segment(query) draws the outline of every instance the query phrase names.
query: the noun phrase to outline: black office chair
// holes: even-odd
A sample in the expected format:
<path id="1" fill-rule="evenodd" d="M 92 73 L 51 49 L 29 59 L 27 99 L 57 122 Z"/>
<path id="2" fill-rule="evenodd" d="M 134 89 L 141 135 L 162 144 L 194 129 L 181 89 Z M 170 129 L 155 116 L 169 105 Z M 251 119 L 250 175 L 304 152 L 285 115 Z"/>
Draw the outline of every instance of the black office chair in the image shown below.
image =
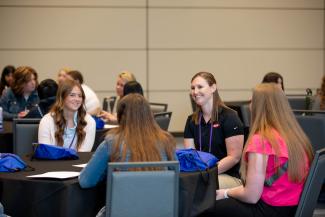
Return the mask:
<path id="1" fill-rule="evenodd" d="M 107 182 L 106 207 L 106 217 L 178 217 L 179 178 L 179 161 L 162 161 L 160 162 L 134 162 L 108 163 Z M 142 168 L 144 167 L 154 167 L 163 168 L 163 170 L 147 171 L 126 171 L 130 168 Z"/>
<path id="2" fill-rule="evenodd" d="M 116 96 L 112 96 L 110 97 L 106 97 L 103 99 L 103 103 L 102 108 L 104 111 L 112 112 L 114 108 L 117 97 Z"/>
<path id="3" fill-rule="evenodd" d="M 242 104 L 240 107 L 240 108 L 242 119 L 244 126 L 245 127 L 249 127 L 250 125 L 251 114 L 248 102 L 247 104 Z"/>
<path id="4" fill-rule="evenodd" d="M 168 131 L 168 129 L 170 122 L 172 114 L 172 112 L 159 112 L 161 113 L 156 113 L 154 114 L 154 118 L 159 126 L 160 126 L 160 128 L 166 131 Z"/>
<path id="5" fill-rule="evenodd" d="M 325 142 L 324 144 L 325 138 L 325 117 L 317 116 L 308 116 L 296 115 L 296 118 L 301 127 L 304 131 L 305 133 L 308 137 L 312 144 L 314 151 L 321 149 L 325 147 Z"/>
<path id="6" fill-rule="evenodd" d="M 310 116 L 315 116 L 324 117 L 325 119 L 325 110 L 304 110 L 304 109 L 302 110 L 294 109 L 292 110 L 295 115 Z"/>
<path id="7" fill-rule="evenodd" d="M 166 112 L 168 107 L 168 104 L 164 103 L 155 103 L 149 102 L 150 107 L 153 113 L 155 113 Z"/>
<path id="8" fill-rule="evenodd" d="M 22 156 L 29 154 L 33 152 L 33 148 L 32 143 L 37 143 L 38 141 L 38 129 L 39 123 L 41 119 L 13 119 L 13 153 Z"/>
<path id="9" fill-rule="evenodd" d="M 96 151 L 96 150 L 101 143 L 105 140 L 105 137 L 109 129 L 102 128 L 104 129 L 97 129 L 96 131 L 94 144 L 91 151 L 93 152 Z"/>
<path id="10" fill-rule="evenodd" d="M 292 109 L 306 109 L 306 101 L 305 97 L 288 97 L 288 101 Z"/>
<path id="11" fill-rule="evenodd" d="M 316 153 L 313 162 L 312 162 L 308 176 L 304 185 L 304 188 L 302 193 L 300 199 L 295 215 L 295 217 L 311 217 L 317 204 L 317 200 L 325 177 L 325 150 L 323 147 L 323 149 L 316 151 Z"/>

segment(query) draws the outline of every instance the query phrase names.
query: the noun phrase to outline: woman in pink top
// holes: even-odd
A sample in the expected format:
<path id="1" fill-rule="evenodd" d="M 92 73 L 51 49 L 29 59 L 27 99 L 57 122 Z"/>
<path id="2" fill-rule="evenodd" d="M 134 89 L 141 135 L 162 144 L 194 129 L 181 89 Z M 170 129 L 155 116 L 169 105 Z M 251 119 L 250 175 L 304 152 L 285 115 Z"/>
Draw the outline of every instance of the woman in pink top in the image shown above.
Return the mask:
<path id="1" fill-rule="evenodd" d="M 253 92 L 251 107 L 251 124 L 250 133 L 243 154 L 240 171 L 244 185 L 229 189 L 223 189 L 217 190 L 217 195 L 216 208 L 212 215 L 220 217 L 226 216 L 237 217 L 253 216 L 264 217 L 285 217 L 294 216 L 296 208 L 300 198 L 305 180 L 308 173 L 310 164 L 313 158 L 313 153 L 311 145 L 305 134 L 297 122 L 291 110 L 284 92 L 275 86 L 274 84 L 261 84 L 256 87 Z"/>

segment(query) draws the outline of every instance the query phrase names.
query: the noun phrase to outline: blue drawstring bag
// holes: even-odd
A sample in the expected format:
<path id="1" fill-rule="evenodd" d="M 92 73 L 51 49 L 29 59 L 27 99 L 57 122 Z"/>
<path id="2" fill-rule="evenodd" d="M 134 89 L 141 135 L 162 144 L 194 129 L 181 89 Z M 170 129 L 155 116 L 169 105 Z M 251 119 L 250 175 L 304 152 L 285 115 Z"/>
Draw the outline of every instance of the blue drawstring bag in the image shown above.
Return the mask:
<path id="1" fill-rule="evenodd" d="M 105 124 L 104 120 L 99 117 L 98 117 L 94 115 L 92 116 L 96 123 L 96 129 L 103 129 Z"/>
<path id="2" fill-rule="evenodd" d="M 25 162 L 18 156 L 14 154 L 8 153 L 0 153 L 0 172 L 18 172 L 16 171 L 24 170 L 27 166 Z"/>
<path id="3" fill-rule="evenodd" d="M 66 159 L 71 159 L 76 160 L 74 159 L 79 159 L 79 157 L 76 151 L 77 150 L 66 148 L 65 148 L 58 146 L 43 144 L 36 144 L 35 150 L 32 158 L 41 159 L 53 160 Z"/>
<path id="4" fill-rule="evenodd" d="M 203 171 L 213 167 L 217 164 L 218 160 L 215 156 L 211 154 L 206 152 L 198 151 L 195 149 L 178 149 L 180 150 L 176 150 L 176 154 L 180 163 L 180 171 L 184 172 L 188 172 Z"/>

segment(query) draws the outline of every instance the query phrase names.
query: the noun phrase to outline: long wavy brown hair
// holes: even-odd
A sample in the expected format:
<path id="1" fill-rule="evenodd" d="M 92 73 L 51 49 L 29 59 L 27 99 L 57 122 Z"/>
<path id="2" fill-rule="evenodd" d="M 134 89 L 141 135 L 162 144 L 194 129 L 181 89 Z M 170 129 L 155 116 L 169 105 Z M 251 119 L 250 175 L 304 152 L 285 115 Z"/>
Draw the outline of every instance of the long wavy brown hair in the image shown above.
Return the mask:
<path id="1" fill-rule="evenodd" d="M 251 142 L 252 138 L 255 134 L 260 134 L 262 141 L 269 141 L 276 154 L 278 157 L 279 155 L 280 149 L 275 137 L 275 133 L 274 130 L 277 131 L 284 140 L 287 146 L 288 152 L 288 172 L 289 180 L 296 182 L 300 182 L 305 179 L 308 173 L 305 169 L 306 165 L 310 165 L 313 158 L 313 152 L 311 144 L 309 140 L 297 122 L 286 97 L 284 92 L 278 88 L 274 83 L 264 83 L 258 85 L 253 91 L 251 110 L 251 126 L 249 135 L 243 153 L 246 153 L 247 145 Z M 247 163 L 245 158 L 243 156 L 240 169 L 243 180 L 245 180 Z M 276 165 L 280 162 L 277 156 L 275 161 Z M 303 157 L 307 154 L 307 159 Z"/>
<path id="2" fill-rule="evenodd" d="M 15 71 L 13 75 L 13 81 L 12 90 L 15 95 L 23 95 L 24 88 L 25 84 L 26 84 L 32 79 L 32 75 L 34 75 L 36 83 L 36 87 L 37 89 L 38 81 L 38 76 L 36 70 L 28 66 L 19 66 Z"/>
<path id="3" fill-rule="evenodd" d="M 320 100 L 321 98 L 320 104 L 320 108 L 321 110 L 325 110 L 325 77 L 324 75 L 322 79 L 321 89 L 321 93 Z"/>
<path id="4" fill-rule="evenodd" d="M 213 105 L 211 117 L 211 123 L 219 122 L 218 121 L 218 113 L 219 107 L 227 107 L 222 100 L 219 94 L 217 88 L 216 90 L 213 94 Z M 192 77 L 191 82 L 192 83 L 195 78 L 200 77 L 201 77 L 206 80 L 210 87 L 211 86 L 214 84 L 217 84 L 216 80 L 213 75 L 212 73 L 206 72 L 198 72 Z M 196 104 L 196 109 L 194 113 L 193 114 L 192 119 L 197 125 L 199 122 L 199 115 L 202 111 L 201 107 L 197 105 Z"/>
<path id="5" fill-rule="evenodd" d="M 71 92 L 74 87 L 78 87 L 80 90 L 82 94 L 82 104 L 78 110 L 77 119 L 77 125 L 76 129 L 77 139 L 77 149 L 78 151 L 80 147 L 85 138 L 86 133 L 85 133 L 84 129 L 87 124 L 85 120 L 86 112 L 84 107 L 85 95 L 83 90 L 80 84 L 77 82 L 73 80 L 69 80 L 67 79 L 60 84 L 59 87 L 56 98 L 56 101 L 49 113 L 53 116 L 56 127 L 55 138 L 57 142 L 58 146 L 63 146 L 64 140 L 63 142 L 63 137 L 65 129 L 67 125 L 67 121 L 64 117 L 64 111 L 65 107 L 64 102 L 66 98 Z"/>
<path id="6" fill-rule="evenodd" d="M 118 105 L 117 112 L 117 116 L 119 127 L 108 132 L 108 136 L 113 136 L 114 142 L 112 150 L 111 161 L 126 161 L 127 152 L 131 155 L 129 161 L 135 162 L 154 161 L 161 161 L 161 153 L 166 153 L 168 161 L 174 159 L 175 141 L 173 137 L 167 132 L 162 130 L 155 121 L 148 102 L 142 95 L 132 93 L 122 98 Z"/>

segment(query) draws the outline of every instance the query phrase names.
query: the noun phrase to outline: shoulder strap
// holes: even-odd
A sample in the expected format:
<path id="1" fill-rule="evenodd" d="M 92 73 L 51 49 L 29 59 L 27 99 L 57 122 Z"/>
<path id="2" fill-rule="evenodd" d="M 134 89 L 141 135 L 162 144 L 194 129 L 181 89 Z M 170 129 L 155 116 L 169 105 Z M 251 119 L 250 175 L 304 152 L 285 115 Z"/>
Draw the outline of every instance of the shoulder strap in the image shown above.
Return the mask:
<path id="1" fill-rule="evenodd" d="M 277 180 L 287 171 L 288 167 L 288 161 L 280 167 L 276 173 L 275 173 L 267 179 L 265 179 L 264 183 L 264 187 L 265 186 L 269 187 Z"/>

